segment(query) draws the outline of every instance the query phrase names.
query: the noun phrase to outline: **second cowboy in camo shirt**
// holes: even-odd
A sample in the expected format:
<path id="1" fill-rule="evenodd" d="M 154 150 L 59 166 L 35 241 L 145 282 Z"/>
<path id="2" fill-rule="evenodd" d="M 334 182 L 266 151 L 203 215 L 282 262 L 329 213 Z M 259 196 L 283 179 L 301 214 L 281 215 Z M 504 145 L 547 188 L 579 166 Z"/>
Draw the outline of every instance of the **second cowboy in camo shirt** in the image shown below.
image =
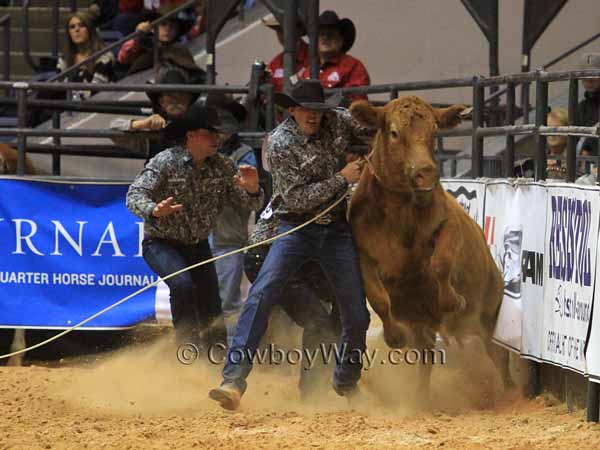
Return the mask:
<path id="1" fill-rule="evenodd" d="M 212 257 L 207 239 L 225 203 L 236 204 L 257 211 L 263 204 L 264 197 L 258 183 L 256 168 L 240 165 L 239 172 L 231 160 L 217 153 L 218 144 L 219 118 L 215 109 L 194 104 L 183 119 L 172 122 L 165 130 L 169 138 L 181 144 L 163 151 L 152 158 L 131 185 L 127 197 L 127 207 L 135 214 L 144 219 L 143 258 L 159 276 L 164 277 L 185 267 Z M 211 263 L 180 274 L 165 281 L 170 289 L 171 310 L 178 343 L 191 343 L 202 346 L 226 342 L 226 333 L 222 317 L 221 303 L 215 266 Z"/>
<path id="2" fill-rule="evenodd" d="M 333 386 L 339 395 L 354 395 L 362 368 L 362 353 L 365 349 L 369 316 L 363 291 L 361 274 L 351 229 L 345 218 L 344 201 L 318 221 L 274 242 L 244 304 L 222 374 L 223 381 L 220 387 L 210 391 L 209 396 L 227 409 L 237 409 L 246 387 L 246 379 L 250 372 L 252 361 L 245 356 L 255 351 L 266 328 L 271 310 L 281 299 L 287 283 L 307 261 L 314 259 L 320 264 L 331 286 L 340 311 L 342 327 L 340 345 L 347 349 L 335 368 Z M 338 108 L 333 109 L 325 103 L 323 90 L 318 80 L 302 80 L 292 90 L 292 96 L 277 93 L 274 100 L 281 106 L 288 109 L 290 116 L 268 136 L 267 157 L 273 177 L 273 211 L 281 221 L 277 233 L 283 233 L 312 218 L 345 193 L 350 183 L 357 182 L 361 171 L 360 161 L 346 163 L 346 151 L 349 140 L 361 130 L 346 109 Z"/>

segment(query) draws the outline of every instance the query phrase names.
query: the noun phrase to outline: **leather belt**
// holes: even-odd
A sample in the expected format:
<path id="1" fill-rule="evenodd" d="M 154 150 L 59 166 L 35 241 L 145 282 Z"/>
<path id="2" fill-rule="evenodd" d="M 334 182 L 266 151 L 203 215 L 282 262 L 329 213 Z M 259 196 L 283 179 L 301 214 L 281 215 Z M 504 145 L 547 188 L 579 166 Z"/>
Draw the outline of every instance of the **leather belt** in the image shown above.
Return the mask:
<path id="1" fill-rule="evenodd" d="M 294 213 L 286 213 L 279 215 L 280 219 L 284 221 L 298 224 L 307 222 L 312 219 L 317 215 L 313 213 L 300 214 Z M 313 222 L 320 225 L 328 225 L 338 221 L 343 218 L 345 214 L 341 210 L 340 212 L 334 211 L 336 212 L 329 212 L 321 216 Z"/>

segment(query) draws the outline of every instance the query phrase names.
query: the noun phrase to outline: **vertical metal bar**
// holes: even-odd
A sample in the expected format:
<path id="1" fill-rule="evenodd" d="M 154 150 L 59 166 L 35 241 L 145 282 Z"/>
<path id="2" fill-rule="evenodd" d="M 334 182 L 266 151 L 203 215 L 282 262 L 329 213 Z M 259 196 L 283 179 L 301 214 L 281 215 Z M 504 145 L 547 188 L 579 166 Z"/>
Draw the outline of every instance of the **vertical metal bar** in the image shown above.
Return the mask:
<path id="1" fill-rule="evenodd" d="M 498 0 L 489 1 L 490 21 L 489 25 L 490 29 L 490 32 L 488 36 L 489 48 L 489 72 L 490 76 L 495 76 L 499 75 L 499 35 L 498 4 Z M 498 112 L 499 98 L 494 98 L 490 104 L 490 106 L 493 112 L 491 116 L 492 118 L 492 126 L 496 126 L 500 125 Z M 496 93 L 499 89 L 497 85 L 492 85 L 490 88 L 490 95 Z"/>
<path id="2" fill-rule="evenodd" d="M 16 91 L 17 103 L 18 127 L 22 129 L 25 129 L 27 125 L 26 120 L 27 96 L 27 83 L 21 82 L 13 85 Z M 25 174 L 26 141 L 27 137 L 20 132 L 17 137 L 18 146 L 17 165 L 17 175 L 21 176 Z"/>
<path id="3" fill-rule="evenodd" d="M 3 20 L 4 30 L 4 81 L 10 81 L 10 65 L 11 59 L 10 55 L 11 47 L 11 34 L 10 30 L 11 20 L 11 15 L 6 15 Z M 8 96 L 11 91 L 7 88 L 5 91 L 5 95 Z"/>
<path id="4" fill-rule="evenodd" d="M 536 84 L 536 100 L 535 123 L 536 129 L 538 132 L 540 126 L 546 125 L 547 121 L 548 99 L 548 83 L 541 80 L 540 77 L 541 71 L 538 70 Z M 547 164 L 546 137 L 538 133 L 536 139 L 535 172 L 535 180 L 545 180 L 547 173 Z"/>
<path id="5" fill-rule="evenodd" d="M 264 85 L 265 95 L 265 103 L 266 101 L 265 110 L 265 127 L 266 131 L 272 130 L 275 126 L 275 116 L 274 93 L 274 87 L 271 83 Z"/>
<path id="6" fill-rule="evenodd" d="M 587 404 L 587 422 L 600 422 L 600 385 L 588 379 Z"/>
<path id="7" fill-rule="evenodd" d="M 52 17 L 53 31 L 52 54 L 54 58 L 58 58 L 58 51 L 59 29 L 59 13 L 60 1 L 56 0 L 52 9 Z"/>
<path id="8" fill-rule="evenodd" d="M 453 178 L 456 177 L 457 173 L 457 161 L 454 157 L 451 161 L 451 172 L 450 176 Z"/>
<path id="9" fill-rule="evenodd" d="M 483 87 L 481 87 L 479 83 L 480 77 L 473 77 L 473 126 L 472 147 L 471 164 L 471 170 L 473 178 L 478 178 L 483 176 L 483 138 L 477 136 L 477 129 L 483 126 L 484 91 Z"/>
<path id="10" fill-rule="evenodd" d="M 61 155 L 60 151 L 53 151 L 52 156 L 52 171 L 53 175 L 60 175 L 61 169 Z M 61 123 L 61 117 L 59 111 L 54 111 L 52 117 L 52 125 L 53 129 L 60 129 Z M 53 136 L 53 144 L 57 147 L 61 145 L 61 140 L 60 136 Z"/>
<path id="11" fill-rule="evenodd" d="M 252 129 L 258 129 L 259 120 L 260 98 L 259 92 L 260 82 L 263 79 L 265 70 L 265 66 L 263 62 L 257 59 L 252 66 L 250 80 L 248 86 L 248 93 L 246 101 L 248 108 L 248 126 Z"/>
<path id="12" fill-rule="evenodd" d="M 390 91 L 390 101 L 391 101 L 398 98 L 398 89 L 395 88 Z"/>
<path id="13" fill-rule="evenodd" d="M 77 0 L 71 0 L 70 3 L 70 8 L 71 12 L 76 12 L 78 8 L 77 7 Z"/>
<path id="14" fill-rule="evenodd" d="M 292 85 L 290 79 L 294 74 L 296 58 L 297 40 L 297 24 L 298 0 L 286 0 L 284 7 L 284 18 L 283 22 L 284 40 L 284 56 L 283 54 L 284 64 L 285 92 L 289 93 Z"/>
<path id="15" fill-rule="evenodd" d="M 524 390 L 526 397 L 530 398 L 534 398 L 539 394 L 540 390 L 540 364 L 534 361 L 528 361 L 528 381 L 526 385 Z"/>
<path id="16" fill-rule="evenodd" d="M 506 145 L 504 165 L 504 176 L 509 178 L 514 176 L 515 148 L 515 140 L 514 135 L 506 135 Z M 514 125 L 515 121 L 515 87 L 514 83 L 507 83 L 507 108 L 506 125 Z"/>
<path id="17" fill-rule="evenodd" d="M 567 182 L 574 182 L 576 178 L 577 170 L 576 148 L 578 139 L 577 136 L 568 136 L 567 145 L 566 163 L 567 175 Z M 569 81 L 569 90 L 568 115 L 569 125 L 574 125 L 578 123 L 577 113 L 578 105 L 578 80 L 572 77 Z"/>
<path id="18" fill-rule="evenodd" d="M 524 82 L 521 86 L 521 106 L 523 118 L 523 124 L 530 124 L 529 118 L 530 110 L 529 104 L 530 94 L 530 83 Z"/>
<path id="19" fill-rule="evenodd" d="M 217 23 L 215 23 L 216 12 L 218 8 L 216 4 L 217 0 L 206 0 L 206 14 L 208 18 L 206 45 L 206 74 L 207 72 L 206 84 L 213 85 L 216 81 L 216 72 L 215 65 L 216 61 L 215 54 L 217 31 Z"/>
<path id="20" fill-rule="evenodd" d="M 310 73 L 310 79 L 319 79 L 320 69 L 320 63 L 318 49 L 318 32 L 319 10 L 320 7 L 319 0 L 308 0 L 307 17 L 307 32 L 309 39 L 309 51 Z"/>

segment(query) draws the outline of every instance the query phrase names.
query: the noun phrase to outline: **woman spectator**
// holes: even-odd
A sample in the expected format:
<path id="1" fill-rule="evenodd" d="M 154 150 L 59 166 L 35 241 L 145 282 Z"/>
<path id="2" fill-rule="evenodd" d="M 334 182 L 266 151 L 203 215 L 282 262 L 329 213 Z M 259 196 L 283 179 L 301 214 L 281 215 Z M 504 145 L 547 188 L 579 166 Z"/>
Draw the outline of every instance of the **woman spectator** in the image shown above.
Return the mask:
<path id="1" fill-rule="evenodd" d="M 548 158 L 547 165 L 547 178 L 554 179 L 566 179 L 566 158 L 567 136 L 559 135 L 551 135 L 547 137 L 547 154 Z M 563 108 L 558 107 L 552 109 L 547 116 L 547 125 L 551 127 L 569 126 L 568 116 L 568 112 Z M 558 156 L 559 160 L 554 159 Z"/>
<path id="2" fill-rule="evenodd" d="M 86 59 L 104 47 L 101 40 L 92 24 L 91 17 L 85 13 L 77 12 L 72 14 L 67 18 L 65 46 L 62 55 L 57 62 L 57 71 L 62 72 Z M 72 82 L 103 83 L 114 81 L 114 55 L 109 51 L 92 61 L 80 67 L 66 77 L 66 81 Z M 73 93 L 79 99 L 87 98 L 91 95 L 90 91 Z"/>

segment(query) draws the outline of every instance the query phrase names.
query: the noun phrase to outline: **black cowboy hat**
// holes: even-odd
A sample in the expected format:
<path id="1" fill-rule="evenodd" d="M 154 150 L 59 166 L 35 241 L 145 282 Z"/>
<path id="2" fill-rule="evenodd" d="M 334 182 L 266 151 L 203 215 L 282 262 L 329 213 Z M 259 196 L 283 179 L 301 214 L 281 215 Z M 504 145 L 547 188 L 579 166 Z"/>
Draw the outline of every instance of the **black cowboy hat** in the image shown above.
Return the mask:
<path id="1" fill-rule="evenodd" d="M 194 26 L 194 21 L 192 16 L 184 11 L 180 11 L 178 14 L 166 20 L 177 24 L 178 29 L 175 40 L 177 40 L 188 32 Z M 146 22 L 144 21 L 152 22 L 156 21 L 164 15 L 174 8 L 161 8 L 161 11 L 149 10 L 144 10 L 141 15 L 139 22 Z"/>
<path id="2" fill-rule="evenodd" d="M 172 121 L 164 128 L 164 133 L 168 140 L 179 140 L 185 136 L 188 131 L 203 129 L 215 132 L 223 132 L 222 125 L 218 112 L 215 108 L 205 106 L 197 102 L 190 107 L 183 118 Z"/>
<path id="3" fill-rule="evenodd" d="M 308 80 L 299 80 L 293 87 L 290 95 L 282 93 L 275 93 L 274 98 L 274 102 L 278 105 L 284 108 L 299 106 L 309 109 L 323 111 L 332 109 L 334 106 L 326 102 L 323 89 L 319 81 L 317 80 L 308 79 Z"/>
<path id="4" fill-rule="evenodd" d="M 240 124 L 245 123 L 247 116 L 247 109 L 235 99 L 229 94 L 211 92 L 207 94 L 204 100 L 205 106 L 213 107 L 219 109 L 227 110 L 235 119 Z"/>
<path id="5" fill-rule="evenodd" d="M 339 29 L 343 39 L 342 52 L 345 53 L 353 46 L 356 36 L 356 29 L 354 24 L 350 19 L 346 18 L 340 19 L 336 12 L 331 10 L 325 10 L 319 17 L 319 28 L 329 27 Z"/>
<path id="6" fill-rule="evenodd" d="M 159 68 L 155 84 L 159 85 L 178 84 L 180 85 L 191 84 L 188 74 L 180 68 L 168 66 L 163 66 Z M 152 103 L 154 109 L 156 110 L 160 109 L 159 98 L 164 92 L 155 91 L 153 92 L 147 92 L 146 94 Z M 198 93 L 191 93 L 190 104 L 193 104 L 198 98 L 200 94 Z"/>

